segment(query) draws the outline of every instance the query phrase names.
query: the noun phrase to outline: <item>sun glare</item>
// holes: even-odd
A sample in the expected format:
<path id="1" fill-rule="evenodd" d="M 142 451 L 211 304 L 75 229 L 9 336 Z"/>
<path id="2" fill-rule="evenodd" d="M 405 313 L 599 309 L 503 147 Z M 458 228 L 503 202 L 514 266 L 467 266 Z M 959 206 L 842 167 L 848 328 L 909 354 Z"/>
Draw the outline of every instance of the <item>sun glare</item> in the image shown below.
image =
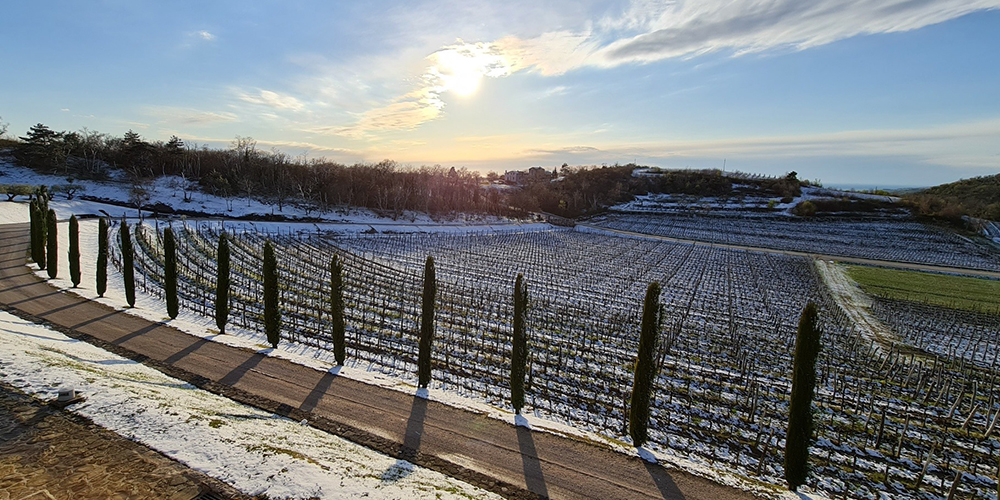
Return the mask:
<path id="1" fill-rule="evenodd" d="M 479 44 L 461 44 L 438 52 L 434 54 L 432 73 L 438 80 L 438 90 L 442 92 L 449 92 L 461 97 L 467 97 L 473 95 L 479 89 L 482 79 L 487 76 L 496 77 L 510 74 L 508 65 L 503 57 L 495 53 L 487 46 Z"/>

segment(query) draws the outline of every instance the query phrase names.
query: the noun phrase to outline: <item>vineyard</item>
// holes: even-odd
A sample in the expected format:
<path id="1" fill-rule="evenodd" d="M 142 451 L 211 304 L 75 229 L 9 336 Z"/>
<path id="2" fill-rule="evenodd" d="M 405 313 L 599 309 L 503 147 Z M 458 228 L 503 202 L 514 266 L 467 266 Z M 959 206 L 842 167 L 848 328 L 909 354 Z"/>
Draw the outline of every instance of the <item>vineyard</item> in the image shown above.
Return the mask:
<path id="1" fill-rule="evenodd" d="M 962 347 L 953 347 L 956 321 L 935 313 L 880 306 L 908 324 L 910 316 L 943 325 L 940 330 L 902 334 L 909 345 L 875 345 L 849 321 L 830 296 L 810 259 L 681 243 L 624 238 L 559 229 L 520 232 L 448 234 L 340 234 L 312 231 L 266 233 L 247 231 L 232 233 L 231 324 L 262 333 L 261 253 L 268 238 L 276 245 L 282 288 L 283 340 L 331 351 L 328 266 L 334 253 L 343 259 L 349 361 L 405 379 L 415 379 L 422 268 L 427 255 L 435 257 L 438 280 L 437 323 L 434 343 L 433 386 L 508 408 L 513 283 L 517 272 L 525 275 L 529 290 L 527 409 L 624 442 L 643 292 L 650 281 L 661 282 L 664 316 L 658 348 L 649 447 L 775 485 L 783 485 L 782 460 L 795 330 L 800 311 L 809 299 L 820 305 L 823 346 L 818 365 L 815 442 L 810 484 L 832 496 L 857 498 L 916 497 L 995 498 L 999 442 L 995 428 L 1000 409 L 996 386 L 996 329 L 961 329 Z M 213 315 L 216 243 L 222 228 L 216 223 L 175 223 L 182 309 Z M 163 296 L 162 223 L 136 227 L 138 286 L 148 294 Z M 648 217 L 636 216 L 637 223 L 612 215 L 601 224 L 690 238 L 705 220 L 672 219 L 659 230 Z M 887 255 L 907 251 L 906 257 L 944 260 L 945 252 L 923 241 L 917 248 L 908 240 L 860 250 Z M 959 244 L 945 236 L 902 224 L 886 239 L 938 237 L 942 246 Z M 825 229 L 800 227 L 788 233 L 791 243 L 817 238 Z M 732 227 L 718 233 L 735 242 L 767 238 Z M 760 233 L 780 232 L 783 223 L 764 221 Z M 984 267 L 988 256 L 965 256 Z M 120 254 L 111 258 L 120 267 Z"/>
<path id="2" fill-rule="evenodd" d="M 906 262 L 974 269 L 992 270 L 1000 266 L 1000 256 L 962 236 L 915 222 L 884 217 L 865 219 L 806 219 L 770 216 L 740 217 L 728 216 L 659 214 L 655 215 L 610 213 L 593 218 L 587 223 L 606 228 L 681 239 L 851 257 L 900 262 Z"/>

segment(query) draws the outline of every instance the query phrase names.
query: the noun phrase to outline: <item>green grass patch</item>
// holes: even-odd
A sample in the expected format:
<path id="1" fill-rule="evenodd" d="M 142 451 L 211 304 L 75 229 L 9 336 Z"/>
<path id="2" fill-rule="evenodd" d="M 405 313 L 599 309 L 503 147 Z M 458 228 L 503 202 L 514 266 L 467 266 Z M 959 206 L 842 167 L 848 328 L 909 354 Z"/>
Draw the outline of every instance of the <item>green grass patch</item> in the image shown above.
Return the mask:
<path id="1" fill-rule="evenodd" d="M 892 299 L 920 302 L 949 308 L 990 313 L 1000 312 L 1000 281 L 979 278 L 860 266 L 848 266 L 847 273 L 867 294 L 886 297 Z"/>

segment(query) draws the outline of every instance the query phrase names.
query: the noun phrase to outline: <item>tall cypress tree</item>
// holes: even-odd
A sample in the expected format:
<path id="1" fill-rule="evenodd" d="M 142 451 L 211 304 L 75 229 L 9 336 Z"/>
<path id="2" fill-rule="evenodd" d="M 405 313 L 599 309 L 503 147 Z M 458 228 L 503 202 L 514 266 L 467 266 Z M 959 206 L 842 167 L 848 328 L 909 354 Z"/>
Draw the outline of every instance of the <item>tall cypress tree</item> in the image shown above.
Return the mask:
<path id="1" fill-rule="evenodd" d="M 81 279 L 80 257 L 79 238 L 79 222 L 74 214 L 69 221 L 69 252 L 68 252 L 70 276 L 74 288 L 79 286 Z"/>
<path id="2" fill-rule="evenodd" d="M 343 266 L 338 255 L 334 254 L 331 260 L 330 266 L 331 280 L 331 294 L 330 299 L 331 315 L 333 331 L 332 334 L 334 346 L 334 353 L 338 366 L 342 366 L 346 358 L 345 333 L 344 301 L 343 290 Z"/>
<path id="3" fill-rule="evenodd" d="M 107 271 L 108 249 L 108 238 L 109 226 L 107 218 L 101 217 L 99 220 L 98 250 L 96 268 L 96 289 L 99 297 L 103 297 L 107 289 Z"/>
<path id="4" fill-rule="evenodd" d="M 40 269 L 45 269 L 45 263 L 42 256 L 44 249 L 41 243 L 41 231 L 40 226 L 41 222 L 41 218 L 39 206 L 37 199 L 32 199 L 29 205 L 30 251 L 31 260 L 37 264 Z"/>
<path id="5" fill-rule="evenodd" d="M 134 253 L 129 226 L 123 217 L 119 234 L 120 238 L 120 246 L 122 257 L 122 269 L 123 279 L 127 303 L 129 307 L 134 307 L 135 303 L 135 287 L 134 264 Z"/>
<path id="6" fill-rule="evenodd" d="M 796 491 L 799 486 L 805 484 L 808 471 L 809 447 L 811 443 L 813 427 L 812 414 L 812 404 L 816 380 L 815 364 L 821 347 L 820 340 L 821 333 L 817 325 L 817 306 L 810 301 L 804 308 L 800 318 L 795 346 L 794 362 L 792 378 L 792 389 L 789 407 L 789 419 L 786 437 L 784 469 L 790 491 Z"/>
<path id="7" fill-rule="evenodd" d="M 56 215 L 53 209 L 49 209 L 46 216 L 47 232 L 46 236 L 47 240 L 46 252 L 47 268 L 47 272 L 50 279 L 54 279 L 57 277 L 58 265 L 58 250 L 57 227 L 57 222 Z"/>
<path id="8" fill-rule="evenodd" d="M 275 348 L 279 345 L 281 317 L 279 302 L 278 277 L 277 266 L 274 248 L 270 240 L 265 243 L 263 256 L 264 314 L 265 331 L 268 342 Z"/>
<path id="9" fill-rule="evenodd" d="M 172 227 L 168 226 L 164 231 L 164 278 L 165 298 L 168 316 L 172 319 L 176 318 L 179 312 L 179 305 L 177 291 L 178 281 L 177 270 L 176 243 Z"/>
<path id="10" fill-rule="evenodd" d="M 227 234 L 223 231 L 219 237 L 217 253 L 217 275 L 216 284 L 215 317 L 217 326 L 221 335 L 225 332 L 225 327 L 228 321 L 229 307 L 230 271 L 230 251 Z"/>
<path id="11" fill-rule="evenodd" d="M 528 302 L 527 287 L 523 275 L 519 272 L 515 282 L 513 298 L 514 304 L 513 333 L 511 367 L 511 395 L 512 405 L 519 415 L 524 404 L 525 396 L 524 384 L 526 368 L 527 352 L 526 317 Z"/>
<path id="12" fill-rule="evenodd" d="M 432 257 L 428 256 L 425 263 L 421 321 L 418 358 L 418 387 L 426 389 L 431 379 L 431 347 L 434 330 L 434 316 L 436 292 L 436 282 L 434 262 Z"/>
<path id="13" fill-rule="evenodd" d="M 655 378 L 654 353 L 661 319 L 660 314 L 659 298 L 661 292 L 659 283 L 654 281 L 648 286 L 644 303 L 638 352 L 634 369 L 634 379 L 631 399 L 629 421 L 629 432 L 636 447 L 642 446 L 648 439 L 649 410 L 653 383 Z"/>

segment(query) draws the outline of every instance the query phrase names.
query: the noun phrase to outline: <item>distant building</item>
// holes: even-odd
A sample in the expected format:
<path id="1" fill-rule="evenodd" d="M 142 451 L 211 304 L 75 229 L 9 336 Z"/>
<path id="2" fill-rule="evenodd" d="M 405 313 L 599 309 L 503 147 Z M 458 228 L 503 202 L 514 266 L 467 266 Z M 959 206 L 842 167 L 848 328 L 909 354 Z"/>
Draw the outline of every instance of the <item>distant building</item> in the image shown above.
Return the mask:
<path id="1" fill-rule="evenodd" d="M 525 171 L 505 171 L 504 180 L 507 184 L 516 185 L 522 185 L 527 183 L 536 182 L 548 181 L 555 177 L 555 170 L 551 172 L 542 167 L 532 167 Z"/>

